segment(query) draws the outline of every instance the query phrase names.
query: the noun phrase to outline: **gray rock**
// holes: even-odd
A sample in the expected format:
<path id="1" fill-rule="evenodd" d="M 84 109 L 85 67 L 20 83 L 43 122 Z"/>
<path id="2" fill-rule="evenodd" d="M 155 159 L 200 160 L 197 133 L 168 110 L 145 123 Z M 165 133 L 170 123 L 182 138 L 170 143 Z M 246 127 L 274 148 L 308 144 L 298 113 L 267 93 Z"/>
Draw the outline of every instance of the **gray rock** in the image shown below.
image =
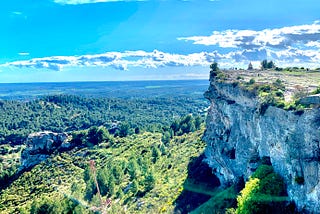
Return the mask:
<path id="1" fill-rule="evenodd" d="M 300 103 L 304 105 L 320 105 L 320 94 L 315 94 L 317 95 L 313 95 L 305 97 L 300 99 L 299 102 Z"/>
<path id="2" fill-rule="evenodd" d="M 22 164 L 21 169 L 33 167 L 35 165 L 46 159 L 49 155 L 60 149 L 63 149 L 70 148 L 70 144 L 67 141 L 67 137 L 69 136 L 65 133 L 56 133 L 48 131 L 44 132 L 41 132 L 33 133 L 29 135 L 26 141 L 26 145 L 27 147 L 22 151 L 21 158 Z"/>
<path id="3" fill-rule="evenodd" d="M 261 105 L 258 98 L 236 86 L 231 83 L 216 82 L 212 79 L 209 89 L 205 94 L 211 103 L 207 117 L 204 139 L 207 144 L 206 151 L 206 161 L 213 169 L 223 185 L 228 185 L 231 183 L 235 183 L 238 178 L 242 176 L 247 179 L 257 167 L 257 160 L 265 157 L 269 157 L 275 171 L 283 177 L 287 185 L 288 194 L 291 200 L 294 200 L 297 206 L 300 210 L 304 209 L 317 214 L 320 209 L 320 126 L 319 118 L 320 112 L 319 108 L 305 110 L 303 114 L 298 115 L 293 112 L 270 106 L 262 115 L 261 110 Z M 305 180 L 303 185 L 297 183 L 295 179 L 302 176 Z M 235 155 L 230 155 L 227 151 L 233 151 Z"/>

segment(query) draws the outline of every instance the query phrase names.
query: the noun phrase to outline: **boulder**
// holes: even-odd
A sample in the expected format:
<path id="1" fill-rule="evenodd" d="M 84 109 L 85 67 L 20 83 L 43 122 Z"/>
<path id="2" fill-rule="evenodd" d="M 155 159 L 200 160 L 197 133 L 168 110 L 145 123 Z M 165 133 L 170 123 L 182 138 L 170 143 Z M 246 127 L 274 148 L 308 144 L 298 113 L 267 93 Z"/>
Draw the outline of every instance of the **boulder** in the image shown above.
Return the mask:
<path id="1" fill-rule="evenodd" d="M 66 148 L 70 149 L 70 145 L 67 141 L 68 135 L 65 133 L 56 133 L 48 131 L 44 131 L 46 132 L 41 132 L 33 133 L 29 135 L 26 141 L 26 146 L 27 146 L 22 152 L 21 157 L 22 165 L 22 169 L 26 168 L 30 168 L 44 160 L 50 155 L 55 152 L 61 150 L 65 150 Z"/>

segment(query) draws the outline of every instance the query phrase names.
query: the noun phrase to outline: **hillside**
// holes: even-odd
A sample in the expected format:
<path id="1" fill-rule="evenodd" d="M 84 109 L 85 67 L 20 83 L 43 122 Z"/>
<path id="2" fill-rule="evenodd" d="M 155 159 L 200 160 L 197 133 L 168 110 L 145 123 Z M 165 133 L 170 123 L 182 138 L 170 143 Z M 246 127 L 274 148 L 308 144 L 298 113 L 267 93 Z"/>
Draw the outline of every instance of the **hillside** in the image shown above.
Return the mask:
<path id="1" fill-rule="evenodd" d="M 1 191 L 0 198 L 0 213 L 28 213 L 32 207 L 39 206 L 37 202 L 41 205 L 45 203 L 58 204 L 60 211 L 67 207 L 58 203 L 63 199 L 76 203 L 78 213 L 93 211 L 94 207 L 99 205 L 99 201 L 96 196 L 89 200 L 85 196 L 87 188 L 86 183 L 90 182 L 90 178 L 86 181 L 84 172 L 88 169 L 90 160 L 95 162 L 97 174 L 104 173 L 108 173 L 104 170 L 117 170 L 118 176 L 115 175 L 112 191 L 109 189 L 108 194 L 102 197 L 103 201 L 110 197 L 112 201 L 108 209 L 108 213 L 147 213 L 170 212 L 174 209 L 175 201 L 183 189 L 183 185 L 188 173 L 188 165 L 191 158 L 200 156 L 204 149 L 204 144 L 201 140 L 203 129 L 193 133 L 187 134 L 173 138 L 168 145 L 161 144 L 161 134 L 145 133 L 137 135 L 132 135 L 125 138 L 115 138 L 112 146 L 108 147 L 104 144 L 90 148 L 76 148 L 70 151 L 50 156 L 47 160 L 36 166 L 30 171 L 24 173 L 6 189 Z M 134 172 L 136 177 L 131 177 L 130 171 L 131 167 L 136 167 Z M 146 181 L 148 173 L 152 177 L 151 184 Z M 134 187 L 131 185 L 138 185 Z"/>
<path id="2" fill-rule="evenodd" d="M 0 174 L 0 213 L 88 213 L 101 212 L 116 213 L 127 212 L 132 213 L 165 212 L 170 213 L 177 209 L 184 210 L 188 203 L 194 208 L 210 198 L 201 192 L 201 183 L 197 184 L 194 178 L 187 182 L 190 169 L 189 165 L 203 153 L 204 145 L 201 139 L 204 131 L 203 121 L 208 103 L 203 98 L 201 93 L 195 89 L 187 96 L 189 85 L 181 86 L 160 89 L 165 93 L 154 96 L 159 91 L 158 87 L 148 89 L 147 93 L 136 96 L 128 91 L 124 93 L 126 97 L 100 97 L 90 98 L 86 96 L 68 95 L 50 95 L 31 100 L 1 100 L 1 108 L 3 112 L 1 117 Z M 185 188 L 191 188 L 190 193 L 201 195 L 203 199 L 193 202 L 186 201 L 180 196 Z M 168 91 L 176 93 L 171 95 Z M 122 90 L 128 90 L 127 86 Z"/>

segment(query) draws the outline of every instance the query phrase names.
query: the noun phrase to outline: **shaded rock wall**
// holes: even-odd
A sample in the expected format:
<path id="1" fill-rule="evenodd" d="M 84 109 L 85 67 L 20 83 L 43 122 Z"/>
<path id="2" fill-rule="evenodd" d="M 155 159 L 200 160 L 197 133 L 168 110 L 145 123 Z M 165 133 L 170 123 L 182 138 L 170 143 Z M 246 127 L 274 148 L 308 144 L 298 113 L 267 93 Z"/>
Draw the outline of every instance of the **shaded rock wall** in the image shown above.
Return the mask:
<path id="1" fill-rule="evenodd" d="M 287 185 L 288 194 L 291 200 L 294 200 L 297 206 L 301 210 L 305 210 L 316 213 L 320 210 L 320 138 L 320 108 L 306 110 L 300 115 L 295 113 L 271 106 L 262 111 L 259 99 L 251 93 L 244 90 L 236 84 L 220 82 L 211 77 L 210 86 L 205 96 L 211 103 L 206 122 L 206 131 L 203 139 L 207 142 L 206 155 L 206 160 L 220 180 L 223 185 L 228 185 L 235 182 L 240 177 L 248 178 L 257 167 L 260 160 L 266 157 L 270 157 L 270 160 L 276 172 L 280 174 L 284 179 Z M 300 179 L 304 180 L 303 185 Z"/>

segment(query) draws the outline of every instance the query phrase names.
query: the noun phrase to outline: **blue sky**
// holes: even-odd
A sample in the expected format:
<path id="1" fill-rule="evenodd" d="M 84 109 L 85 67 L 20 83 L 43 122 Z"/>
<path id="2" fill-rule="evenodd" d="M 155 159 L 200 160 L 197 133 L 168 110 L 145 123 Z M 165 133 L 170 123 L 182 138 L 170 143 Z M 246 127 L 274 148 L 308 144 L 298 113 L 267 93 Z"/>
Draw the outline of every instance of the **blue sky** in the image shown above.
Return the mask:
<path id="1" fill-rule="evenodd" d="M 242 0 L 150 0 L 140 1 L 130 0 L 124 1 L 116 0 L 3 0 L 0 3 L 0 21 L 2 29 L 0 35 L 0 82 L 22 82 L 124 80 L 151 79 L 175 79 L 208 78 L 209 63 L 216 60 L 223 68 L 238 67 L 246 67 L 250 61 L 257 67 L 262 59 L 274 60 L 278 66 L 295 65 L 309 67 L 320 67 L 320 3 L 316 0 L 268 0 L 264 1 Z"/>

